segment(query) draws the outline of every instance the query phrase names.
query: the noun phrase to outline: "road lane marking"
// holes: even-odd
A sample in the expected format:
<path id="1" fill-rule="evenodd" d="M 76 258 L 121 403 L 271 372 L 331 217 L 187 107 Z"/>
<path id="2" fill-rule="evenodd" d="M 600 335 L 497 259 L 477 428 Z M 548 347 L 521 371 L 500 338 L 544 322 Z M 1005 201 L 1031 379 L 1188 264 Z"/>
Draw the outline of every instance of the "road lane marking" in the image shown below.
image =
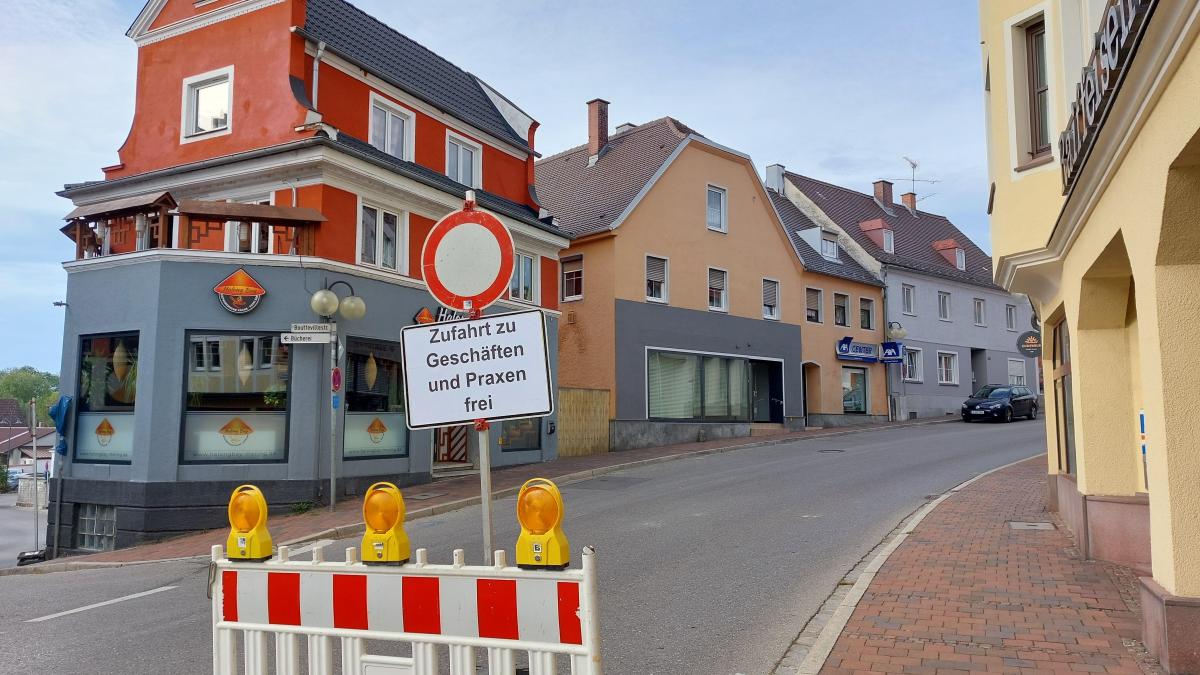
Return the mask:
<path id="1" fill-rule="evenodd" d="M 331 539 L 321 539 L 294 549 L 290 549 L 289 554 L 293 556 L 296 555 L 307 553 L 315 549 L 328 546 L 335 541 Z"/>
<path id="2" fill-rule="evenodd" d="M 27 623 L 42 622 L 60 617 L 114 604 L 147 596 L 170 590 L 177 588 L 176 586 L 165 586 L 133 594 L 73 609 L 44 616 L 24 621 Z"/>

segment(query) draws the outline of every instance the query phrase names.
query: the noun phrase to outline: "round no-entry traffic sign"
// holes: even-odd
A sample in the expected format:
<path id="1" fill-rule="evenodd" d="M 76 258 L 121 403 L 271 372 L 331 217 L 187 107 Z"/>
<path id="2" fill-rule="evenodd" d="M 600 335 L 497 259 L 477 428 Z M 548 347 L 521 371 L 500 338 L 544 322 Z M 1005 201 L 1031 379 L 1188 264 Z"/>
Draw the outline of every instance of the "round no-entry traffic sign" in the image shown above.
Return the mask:
<path id="1" fill-rule="evenodd" d="M 473 309 L 481 310 L 503 296 L 509 285 L 514 265 L 513 241 L 510 232 L 496 217 L 477 209 L 453 212 L 436 223 L 424 242 L 421 258 L 422 275 L 431 293 L 440 304 L 452 309 L 462 311 Z"/>

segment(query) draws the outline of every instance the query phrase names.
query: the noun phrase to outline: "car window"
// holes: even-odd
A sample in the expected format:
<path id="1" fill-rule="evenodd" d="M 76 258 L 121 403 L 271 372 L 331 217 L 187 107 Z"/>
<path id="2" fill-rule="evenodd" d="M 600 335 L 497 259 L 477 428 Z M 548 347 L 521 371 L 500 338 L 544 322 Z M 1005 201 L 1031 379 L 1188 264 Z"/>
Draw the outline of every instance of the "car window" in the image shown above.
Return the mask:
<path id="1" fill-rule="evenodd" d="M 1012 387 L 1003 386 L 987 385 L 980 388 L 973 396 L 975 398 L 988 398 L 999 399 L 1009 397 Z"/>

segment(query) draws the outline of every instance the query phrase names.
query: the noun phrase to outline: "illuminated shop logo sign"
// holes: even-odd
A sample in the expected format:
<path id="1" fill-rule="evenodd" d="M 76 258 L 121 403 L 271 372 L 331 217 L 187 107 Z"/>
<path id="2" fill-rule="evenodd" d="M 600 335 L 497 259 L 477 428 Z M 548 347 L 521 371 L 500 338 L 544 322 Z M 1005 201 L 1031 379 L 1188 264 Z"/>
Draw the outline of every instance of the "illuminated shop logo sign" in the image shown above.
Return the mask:
<path id="1" fill-rule="evenodd" d="M 221 305 L 228 311 L 234 314 L 245 314 L 254 310 L 260 304 L 262 297 L 266 295 L 266 290 L 241 267 L 214 287 L 215 292 Z"/>
<path id="2" fill-rule="evenodd" d="M 367 428 L 367 431 L 371 441 L 374 444 L 380 444 L 383 440 L 389 428 L 376 416 Z"/>
<path id="3" fill-rule="evenodd" d="M 103 418 L 94 431 L 97 441 L 101 447 L 105 447 L 109 445 L 116 431 L 107 418 Z"/>
<path id="4" fill-rule="evenodd" d="M 875 344 L 854 342 L 851 337 L 844 337 L 836 343 L 836 349 L 837 357 L 842 360 L 847 360 L 869 362 L 877 362 L 879 359 L 879 347 Z"/>
<path id="5" fill-rule="evenodd" d="M 244 421 L 240 417 L 235 417 L 220 428 L 218 432 L 229 446 L 241 446 L 253 432 L 253 429 Z"/>
<path id="6" fill-rule="evenodd" d="M 1101 25 L 1096 36 L 1096 47 L 1081 74 L 1067 127 L 1060 136 L 1059 145 L 1064 191 L 1064 195 L 1073 185 L 1095 139 L 1104 116 L 1111 104 L 1121 73 L 1127 66 L 1143 33 L 1146 22 L 1157 4 L 1157 0 L 1108 0 L 1103 13 Z"/>

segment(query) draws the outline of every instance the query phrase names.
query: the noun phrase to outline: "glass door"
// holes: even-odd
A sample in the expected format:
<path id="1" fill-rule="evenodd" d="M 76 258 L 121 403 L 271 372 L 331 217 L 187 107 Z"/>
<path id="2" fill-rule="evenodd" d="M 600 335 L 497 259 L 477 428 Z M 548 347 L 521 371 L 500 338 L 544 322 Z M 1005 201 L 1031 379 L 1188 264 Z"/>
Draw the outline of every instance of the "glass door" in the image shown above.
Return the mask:
<path id="1" fill-rule="evenodd" d="M 867 397 L 867 372 L 865 368 L 843 367 L 842 372 L 843 408 L 844 413 L 857 414 L 864 414 L 868 411 L 866 405 Z"/>

